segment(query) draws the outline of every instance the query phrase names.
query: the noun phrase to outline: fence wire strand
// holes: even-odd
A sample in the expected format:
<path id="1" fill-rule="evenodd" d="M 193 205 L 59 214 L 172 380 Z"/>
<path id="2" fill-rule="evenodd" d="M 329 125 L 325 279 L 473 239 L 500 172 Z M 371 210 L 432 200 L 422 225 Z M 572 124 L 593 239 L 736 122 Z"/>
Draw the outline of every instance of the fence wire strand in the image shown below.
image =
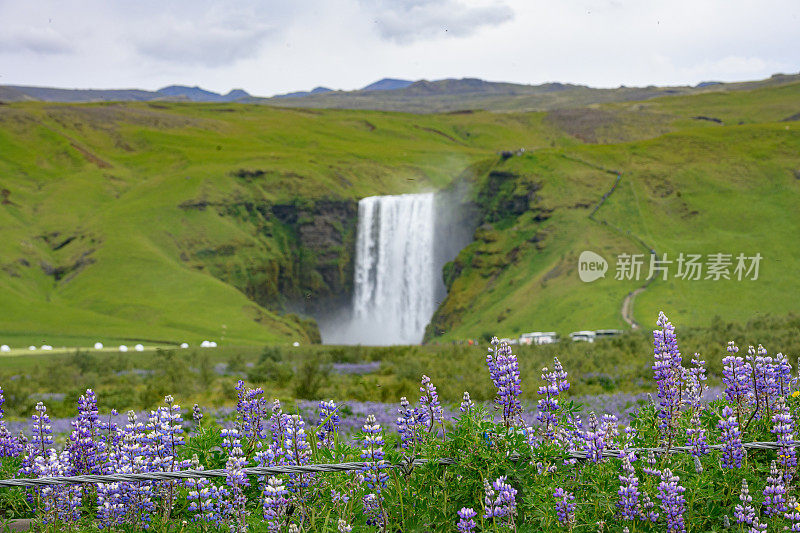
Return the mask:
<path id="1" fill-rule="evenodd" d="M 123 474 L 66 476 L 58 477 L 24 478 L 0 480 L 0 487 L 39 487 L 84 484 L 134 483 L 156 481 L 170 481 L 199 478 L 227 477 L 226 469 L 213 469 L 209 470 L 191 469 L 171 472 L 154 472 Z M 242 469 L 244 474 L 250 476 L 269 476 L 291 474 L 309 474 L 325 472 L 345 472 L 362 470 L 370 463 L 360 462 L 304 465 L 286 465 L 267 467 L 250 467 Z M 604 449 L 601 454 L 604 458 L 618 457 L 622 451 L 639 453 L 648 452 L 659 454 L 676 454 L 691 453 L 694 448 L 687 446 L 674 446 L 669 449 L 663 448 L 630 448 L 624 449 L 612 448 Z M 776 442 L 751 442 L 742 444 L 744 449 L 765 450 L 774 450 L 780 447 Z M 428 459 L 421 458 L 411 461 L 385 465 L 389 468 L 408 468 L 429 463 Z M 583 451 L 573 451 L 566 454 L 568 459 L 587 460 L 587 453 Z M 443 458 L 436 461 L 440 465 L 456 465 L 457 460 L 449 458 Z M 722 448 L 723 444 L 709 445 L 708 448 L 717 450 Z M 510 460 L 518 460 L 520 455 L 511 455 Z"/>

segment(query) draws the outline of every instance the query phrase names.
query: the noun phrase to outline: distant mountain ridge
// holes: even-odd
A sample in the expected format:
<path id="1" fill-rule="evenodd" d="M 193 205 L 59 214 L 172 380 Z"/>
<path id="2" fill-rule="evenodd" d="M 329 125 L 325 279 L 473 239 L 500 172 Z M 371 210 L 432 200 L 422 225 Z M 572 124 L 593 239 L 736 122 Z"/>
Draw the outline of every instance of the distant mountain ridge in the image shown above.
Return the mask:
<path id="1" fill-rule="evenodd" d="M 278 95 L 273 96 L 273 98 L 293 98 L 302 97 L 325 93 L 334 91 L 333 90 L 322 86 L 318 86 L 310 91 L 299 91 Z"/>
<path id="2" fill-rule="evenodd" d="M 403 89 L 413 84 L 415 82 L 408 80 L 397 79 L 391 78 L 385 78 L 370 84 L 361 89 L 363 91 L 377 91 L 390 90 Z"/>
<path id="3" fill-rule="evenodd" d="M 232 102 L 252 98 L 250 94 L 241 89 L 235 89 L 224 95 L 195 87 L 173 85 L 154 91 L 135 89 L 69 89 L 27 86 L 3 85 L 0 89 L 0 101 L 14 102 L 19 101 L 43 101 L 65 103 L 104 102 L 105 101 L 144 101 L 159 100 L 205 102 Z"/>
<path id="4" fill-rule="evenodd" d="M 296 91 L 267 98 L 254 96 L 241 89 L 235 89 L 224 95 L 196 87 L 173 85 L 154 91 L 134 89 L 87 90 L 7 85 L 0 85 L 0 102 L 37 101 L 69 103 L 115 101 L 146 101 L 159 100 L 216 103 L 232 102 L 292 107 L 377 110 L 419 113 L 451 112 L 477 110 L 502 111 L 546 111 L 581 108 L 597 104 L 646 100 L 662 96 L 756 89 L 800 81 L 800 74 L 776 74 L 765 80 L 741 82 L 705 81 L 694 86 L 648 87 L 620 87 L 612 89 L 602 89 L 581 85 L 552 82 L 535 85 L 489 81 L 473 78 L 410 81 L 396 78 L 384 78 L 357 90 L 349 91 L 335 90 L 320 86 L 308 91 Z"/>
<path id="5" fill-rule="evenodd" d="M 224 95 L 206 90 L 197 86 L 191 87 L 176 85 L 172 85 L 158 90 L 156 93 L 167 97 L 184 98 L 191 101 L 200 102 L 231 102 L 252 96 L 242 89 L 235 89 Z"/>
<path id="6" fill-rule="evenodd" d="M 738 82 L 703 82 L 695 86 L 642 87 L 594 88 L 589 86 L 554 82 L 532 85 L 504 82 L 493 82 L 475 78 L 433 80 L 421 80 L 388 90 L 368 90 L 369 86 L 357 91 L 333 91 L 293 98 L 253 98 L 247 102 L 288 107 L 321 108 L 392 111 L 419 113 L 434 113 L 482 110 L 505 112 L 516 111 L 547 111 L 582 108 L 596 104 L 641 101 L 664 96 L 747 90 L 780 85 L 800 81 L 800 74 L 776 74 L 765 80 Z M 392 87 L 391 80 L 387 79 L 372 85 Z"/>

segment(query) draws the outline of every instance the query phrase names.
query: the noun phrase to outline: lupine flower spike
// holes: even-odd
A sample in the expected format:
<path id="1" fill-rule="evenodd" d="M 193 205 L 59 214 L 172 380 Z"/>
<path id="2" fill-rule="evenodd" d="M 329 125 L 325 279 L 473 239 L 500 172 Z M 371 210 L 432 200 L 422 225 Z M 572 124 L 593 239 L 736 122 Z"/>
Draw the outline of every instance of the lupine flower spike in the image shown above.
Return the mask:
<path id="1" fill-rule="evenodd" d="M 557 518 L 559 523 L 571 530 L 575 522 L 575 504 L 572 503 L 575 499 L 574 495 L 560 487 L 553 493 L 553 497 L 557 500 L 555 506 Z"/>
<path id="2" fill-rule="evenodd" d="M 620 487 L 618 492 L 619 498 L 617 505 L 624 520 L 633 520 L 636 518 L 639 506 L 639 488 L 638 490 L 639 481 L 628 457 L 624 456 L 622 460 L 623 468 L 623 475 L 619 475 Z"/>
<path id="3" fill-rule="evenodd" d="M 478 515 L 472 508 L 467 508 L 465 507 L 457 512 L 459 519 L 457 525 L 457 529 L 459 533 L 472 533 L 476 527 L 476 523 L 473 519 Z"/>
<path id="4" fill-rule="evenodd" d="M 491 340 L 492 345 L 486 359 L 492 381 L 497 389 L 497 395 L 495 401 L 498 409 L 502 409 L 504 424 L 508 427 L 519 418 L 522 408 L 518 397 L 521 393 L 521 382 L 518 362 L 509 345 L 505 342 L 500 343 L 496 337 Z"/>
<path id="5" fill-rule="evenodd" d="M 782 472 L 778 468 L 776 462 L 772 460 L 769 474 L 767 480 L 767 484 L 763 492 L 764 497 L 763 510 L 767 516 L 776 515 L 786 512 L 787 508 L 786 503 L 786 495 L 787 489 Z"/>
<path id="6" fill-rule="evenodd" d="M 752 505 L 752 496 L 750 496 L 748 484 L 745 478 L 742 481 L 739 498 L 741 503 L 736 505 L 734 515 L 736 523 L 752 525 L 755 517 L 755 510 Z"/>
<path id="7" fill-rule="evenodd" d="M 659 485 L 659 493 L 658 497 L 661 502 L 661 508 L 667 521 L 667 533 L 686 532 L 683 516 L 685 508 L 685 500 L 683 494 L 686 489 L 679 484 L 680 480 L 678 476 L 674 476 L 670 469 L 664 469 L 661 476 L 661 481 Z"/>
<path id="8" fill-rule="evenodd" d="M 721 460 L 721 464 L 722 468 L 741 468 L 742 461 L 744 454 L 741 439 L 741 435 L 736 415 L 732 408 L 726 405 L 723 409 L 722 414 L 722 420 L 719 421 L 717 426 L 721 431 L 721 437 L 723 454 Z"/>
<path id="9" fill-rule="evenodd" d="M 663 440 L 669 448 L 675 440 L 678 418 L 680 414 L 683 372 L 681 354 L 678 348 L 674 327 L 663 313 L 660 313 L 657 322 L 659 329 L 653 331 L 654 347 L 654 363 L 653 368 L 658 389 L 659 407 L 658 416 L 660 420 L 660 427 Z"/>

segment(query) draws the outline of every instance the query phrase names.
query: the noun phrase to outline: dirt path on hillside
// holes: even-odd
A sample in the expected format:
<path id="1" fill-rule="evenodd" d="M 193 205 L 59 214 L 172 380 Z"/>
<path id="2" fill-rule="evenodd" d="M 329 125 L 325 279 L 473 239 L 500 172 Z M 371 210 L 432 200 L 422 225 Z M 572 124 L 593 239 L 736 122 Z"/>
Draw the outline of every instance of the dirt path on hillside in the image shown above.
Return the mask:
<path id="1" fill-rule="evenodd" d="M 595 215 L 616 190 L 622 178 L 623 172 L 621 171 L 610 169 L 581 160 L 581 159 L 565 156 L 568 159 L 585 164 L 602 171 L 616 176 L 615 180 L 609 190 L 605 192 L 588 216 L 588 218 L 595 222 L 606 226 L 645 247 L 651 255 L 656 255 L 654 248 L 650 246 L 638 237 L 621 229 L 605 220 L 596 219 Z M 635 320 L 633 316 L 634 308 L 634 301 L 637 295 L 641 294 L 654 280 L 654 278 L 648 278 L 644 285 L 628 293 L 624 298 L 622 302 L 620 312 L 623 319 L 633 330 L 637 329 L 641 326 Z"/>
<path id="2" fill-rule="evenodd" d="M 623 300 L 621 309 L 621 313 L 624 321 L 634 330 L 640 327 L 633 317 L 633 310 L 634 298 L 639 294 L 644 291 L 646 287 L 640 287 L 629 293 Z"/>

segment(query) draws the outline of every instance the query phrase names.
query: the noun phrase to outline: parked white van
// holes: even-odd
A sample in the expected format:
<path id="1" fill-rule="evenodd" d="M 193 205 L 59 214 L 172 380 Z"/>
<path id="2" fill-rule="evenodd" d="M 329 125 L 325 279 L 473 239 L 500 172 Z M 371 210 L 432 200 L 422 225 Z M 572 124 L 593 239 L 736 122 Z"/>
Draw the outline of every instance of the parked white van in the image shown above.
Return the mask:
<path id="1" fill-rule="evenodd" d="M 594 343 L 596 335 L 594 331 L 576 331 L 578 332 L 573 332 L 569 334 L 571 340 L 575 342 L 587 342 Z"/>

